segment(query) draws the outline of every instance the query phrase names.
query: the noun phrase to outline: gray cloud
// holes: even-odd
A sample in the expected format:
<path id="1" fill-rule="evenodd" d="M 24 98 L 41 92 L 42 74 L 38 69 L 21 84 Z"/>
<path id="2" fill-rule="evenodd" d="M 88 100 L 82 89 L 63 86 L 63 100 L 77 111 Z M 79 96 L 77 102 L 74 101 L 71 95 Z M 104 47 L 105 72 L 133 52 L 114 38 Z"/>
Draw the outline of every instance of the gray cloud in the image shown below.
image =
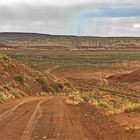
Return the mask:
<path id="1" fill-rule="evenodd" d="M 119 35 L 117 36 L 123 35 L 130 36 L 134 35 L 135 36 L 140 36 L 140 28 L 132 28 L 140 25 L 140 18 L 138 14 L 136 14 L 140 12 L 136 10 L 132 17 L 129 16 L 129 12 L 125 14 L 125 10 L 123 11 L 124 17 L 121 17 L 121 10 L 117 18 L 112 12 L 111 17 L 104 17 L 102 9 L 96 9 L 100 12 L 98 13 L 103 15 L 101 18 L 97 18 L 95 13 L 94 15 L 87 19 L 84 17 L 84 13 L 90 9 L 90 11 L 98 7 L 109 7 L 113 6 L 117 9 L 120 7 L 125 9 L 127 6 L 127 10 L 134 9 L 131 7 L 135 7 L 138 9 L 139 0 L 123 0 L 125 1 L 117 0 L 99 0 L 95 2 L 92 0 L 70 0 L 72 1 L 64 0 L 39 0 L 41 1 L 33 0 L 0 0 L 0 32 L 8 32 L 12 31 L 17 32 L 35 32 L 55 34 L 68 34 L 89 35 L 114 36 Z M 137 15 L 137 17 L 134 16 Z"/>
<path id="2" fill-rule="evenodd" d="M 116 17 L 112 18 L 106 17 L 104 18 L 95 18 L 90 21 L 89 20 L 90 24 L 84 29 L 85 34 L 90 35 L 95 34 L 93 35 L 102 36 L 140 36 L 140 29 L 139 27 L 138 29 L 138 24 L 140 28 L 140 19 L 140 18 L 134 17 Z M 137 27 L 137 28 L 134 28 L 134 26 Z"/>

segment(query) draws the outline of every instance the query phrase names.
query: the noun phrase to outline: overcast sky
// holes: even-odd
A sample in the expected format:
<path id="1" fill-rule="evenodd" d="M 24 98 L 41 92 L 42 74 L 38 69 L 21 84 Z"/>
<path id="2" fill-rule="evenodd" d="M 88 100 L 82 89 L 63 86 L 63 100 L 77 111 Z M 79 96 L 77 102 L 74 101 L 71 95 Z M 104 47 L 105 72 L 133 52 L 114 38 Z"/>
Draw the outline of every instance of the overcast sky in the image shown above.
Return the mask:
<path id="1" fill-rule="evenodd" d="M 140 36 L 140 0 L 0 0 L 0 32 L 34 32 L 38 33 L 59 34 L 85 35 L 96 36 Z"/>

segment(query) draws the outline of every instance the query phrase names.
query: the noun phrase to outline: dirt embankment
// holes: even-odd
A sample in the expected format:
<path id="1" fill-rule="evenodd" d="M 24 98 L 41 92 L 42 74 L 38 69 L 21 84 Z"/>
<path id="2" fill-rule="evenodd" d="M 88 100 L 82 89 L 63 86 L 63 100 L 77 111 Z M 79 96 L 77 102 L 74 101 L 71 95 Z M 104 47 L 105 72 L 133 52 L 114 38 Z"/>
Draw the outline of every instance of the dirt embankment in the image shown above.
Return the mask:
<path id="1" fill-rule="evenodd" d="M 119 82 L 125 82 L 129 83 L 140 82 L 140 69 L 135 71 L 134 71 L 130 73 L 126 74 L 112 75 L 107 78 L 110 80 L 111 80 Z"/>
<path id="2" fill-rule="evenodd" d="M 6 86 L 2 88 L 15 88 L 20 90 L 24 92 L 24 93 L 31 94 L 39 92 L 43 91 L 42 90 L 41 86 L 36 80 L 38 73 L 29 67 L 25 66 L 25 65 L 10 58 L 4 55 L 0 55 L 0 84 Z"/>
<path id="3" fill-rule="evenodd" d="M 45 75 L 19 62 L 13 59 L 12 59 L 5 55 L 1 55 L 0 53 L 0 101 L 12 98 L 19 97 L 27 95 L 38 95 L 42 94 L 43 91 L 44 93 L 44 94 L 48 92 L 55 93 L 62 91 L 63 88 L 60 83 L 55 82 L 53 79 L 51 79 L 50 75 Z"/>

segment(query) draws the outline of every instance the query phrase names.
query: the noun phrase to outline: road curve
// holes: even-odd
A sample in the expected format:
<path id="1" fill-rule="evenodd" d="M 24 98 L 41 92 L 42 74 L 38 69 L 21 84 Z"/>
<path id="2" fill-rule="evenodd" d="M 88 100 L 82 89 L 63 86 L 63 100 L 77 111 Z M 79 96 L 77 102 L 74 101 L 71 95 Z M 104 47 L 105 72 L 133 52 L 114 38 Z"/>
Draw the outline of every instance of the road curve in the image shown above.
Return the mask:
<path id="1" fill-rule="evenodd" d="M 0 120 L 0 140 L 45 140 L 43 139 L 50 140 L 90 140 L 94 140 L 89 132 L 84 128 L 80 122 L 79 113 L 80 112 L 76 112 L 72 106 L 66 105 L 63 101 L 63 97 L 56 97 L 51 96 L 53 97 L 43 97 L 33 98 L 23 101 L 23 100 L 5 113 L 0 112 L 0 116 L 2 116 Z M 1 104 L 0 107 L 1 109 Z"/>

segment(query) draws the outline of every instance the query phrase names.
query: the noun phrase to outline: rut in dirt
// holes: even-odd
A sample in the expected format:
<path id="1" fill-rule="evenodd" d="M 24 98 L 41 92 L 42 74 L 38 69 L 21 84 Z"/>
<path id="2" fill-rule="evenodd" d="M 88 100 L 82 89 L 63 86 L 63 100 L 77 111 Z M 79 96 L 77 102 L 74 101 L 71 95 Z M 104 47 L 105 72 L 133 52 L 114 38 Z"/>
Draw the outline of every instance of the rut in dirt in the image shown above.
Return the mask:
<path id="1" fill-rule="evenodd" d="M 63 98 L 61 97 L 57 97 L 43 104 L 41 107 L 42 108 L 41 115 L 42 116 L 39 120 L 34 130 L 30 139 L 31 140 L 35 140 L 33 139 L 39 140 L 44 139 L 53 140 L 51 139 L 62 140 L 80 140 L 78 139 L 85 140 L 90 140 L 94 138 L 91 135 L 81 123 L 80 120 L 79 116 L 80 112 L 75 111 L 72 107 L 72 106 L 67 105 L 63 102 Z"/>
<path id="2" fill-rule="evenodd" d="M 1 119 L 0 122 L 0 140 L 40 140 L 45 139 L 50 140 L 54 139 L 59 140 L 80 140 L 78 139 L 85 140 L 94 140 L 94 139 L 85 127 L 81 124 L 80 120 L 80 113 L 71 106 L 64 103 L 64 97 L 61 97 L 54 96 L 45 98 L 40 97 L 30 100 L 25 100 L 25 102 L 22 100 L 21 102 L 10 109 L 11 110 L 9 114 Z"/>

